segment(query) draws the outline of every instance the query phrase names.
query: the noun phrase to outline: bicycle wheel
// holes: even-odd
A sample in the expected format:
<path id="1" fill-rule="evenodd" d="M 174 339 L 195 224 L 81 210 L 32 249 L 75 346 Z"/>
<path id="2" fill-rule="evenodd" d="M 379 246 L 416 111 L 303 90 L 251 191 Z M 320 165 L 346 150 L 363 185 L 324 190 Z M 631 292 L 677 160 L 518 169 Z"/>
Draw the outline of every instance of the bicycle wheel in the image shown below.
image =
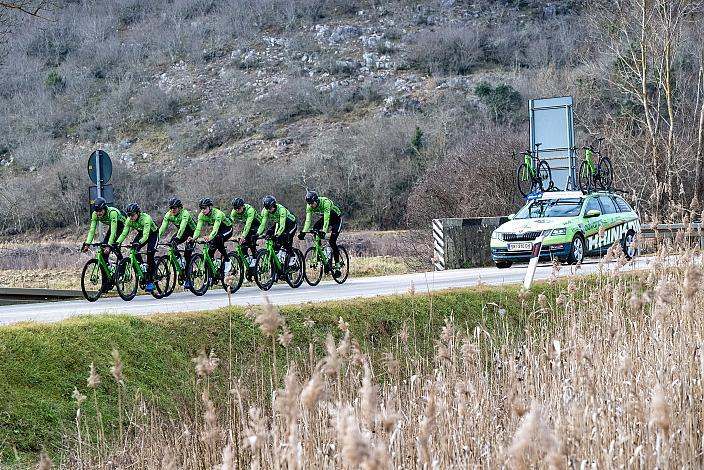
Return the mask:
<path id="1" fill-rule="evenodd" d="M 210 273 L 202 254 L 193 254 L 187 269 L 187 275 L 191 283 L 189 290 L 196 296 L 202 296 L 207 292 L 210 282 Z"/>
<path id="2" fill-rule="evenodd" d="M 304 269 L 304 258 L 302 252 L 298 249 L 294 249 L 293 257 L 287 254 L 285 258 L 284 267 L 286 273 L 285 278 L 288 285 L 293 288 L 297 288 L 303 283 L 304 277 L 303 271 Z"/>
<path id="3" fill-rule="evenodd" d="M 316 286 L 320 281 L 322 279 L 324 266 L 322 260 L 321 260 L 315 247 L 309 247 L 305 253 L 304 260 L 304 278 L 307 283 L 312 286 Z"/>
<path id="4" fill-rule="evenodd" d="M 274 282 L 274 278 L 276 267 L 267 250 L 260 250 L 257 254 L 254 271 L 255 282 L 259 288 L 265 291 L 270 289 Z"/>
<path id="5" fill-rule="evenodd" d="M 104 278 L 104 274 L 99 264 L 97 259 L 90 259 L 84 266 L 81 279 L 81 288 L 84 298 L 90 302 L 94 302 L 99 299 L 107 282 Z"/>
<path id="6" fill-rule="evenodd" d="M 138 276 L 135 268 L 131 263 L 130 258 L 124 258 L 117 264 L 116 275 L 117 280 L 116 285 L 119 296 L 126 301 L 130 301 L 136 296 L 138 285 Z"/>
<path id="7" fill-rule="evenodd" d="M 157 257 L 155 260 L 155 271 L 153 274 L 152 278 L 155 288 L 151 293 L 154 298 L 160 299 L 166 296 L 171 284 L 171 277 L 172 273 L 168 258 L 164 257 Z"/>
<path id="8" fill-rule="evenodd" d="M 544 160 L 541 160 L 538 167 L 537 184 L 534 190 L 538 189 L 542 192 L 551 190 L 554 186 L 552 181 L 551 172 L 548 162 Z"/>
<path id="9" fill-rule="evenodd" d="M 345 282 L 349 274 L 349 257 L 346 248 L 343 246 L 338 246 L 339 254 L 339 262 L 333 267 L 332 274 L 334 280 L 339 284 L 341 284 Z"/>
<path id="10" fill-rule="evenodd" d="M 602 157 L 599 161 L 597 171 L 598 176 L 601 189 L 609 191 L 612 189 L 613 181 L 613 169 L 611 161 L 608 157 Z"/>
<path id="11" fill-rule="evenodd" d="M 531 168 L 527 164 L 523 163 L 518 167 L 517 176 L 517 182 L 518 188 L 521 194 L 525 197 L 530 194 L 533 186 L 532 178 L 531 173 Z"/>
<path id="12" fill-rule="evenodd" d="M 578 181 L 579 189 L 583 192 L 590 192 L 592 186 L 590 166 L 586 160 L 581 162 L 578 173 Z"/>
<path id="13" fill-rule="evenodd" d="M 231 293 L 235 293 L 239 289 L 243 282 L 244 272 L 242 261 L 236 252 L 229 252 L 228 255 L 232 265 L 230 271 L 224 274 L 223 279 L 223 289 Z"/>

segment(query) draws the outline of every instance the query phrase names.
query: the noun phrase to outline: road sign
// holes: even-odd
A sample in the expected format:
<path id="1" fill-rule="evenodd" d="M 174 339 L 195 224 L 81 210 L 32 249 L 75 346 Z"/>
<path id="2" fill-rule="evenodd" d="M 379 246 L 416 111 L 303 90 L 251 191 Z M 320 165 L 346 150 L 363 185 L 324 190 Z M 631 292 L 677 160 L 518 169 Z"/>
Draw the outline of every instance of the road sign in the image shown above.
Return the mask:
<path id="1" fill-rule="evenodd" d="M 536 144 L 540 144 L 539 151 L 539 159 L 547 161 L 550 167 L 553 182 L 558 190 L 578 190 L 575 177 L 576 173 L 576 155 L 574 149 L 573 102 L 572 97 L 558 97 L 554 98 L 530 100 L 529 106 L 530 112 L 530 140 L 531 150 L 536 151 Z"/>
<path id="2" fill-rule="evenodd" d="M 91 207 L 91 211 L 95 199 L 100 196 L 104 198 L 109 206 L 110 205 L 114 204 L 113 186 L 110 184 L 106 185 L 103 185 L 101 189 L 101 194 L 98 194 L 98 189 L 96 185 L 89 186 L 89 203 Z"/>
<path id="3" fill-rule="evenodd" d="M 99 184 L 98 180 L 104 184 L 110 181 L 112 173 L 112 163 L 108 154 L 103 150 L 95 150 L 90 156 L 88 162 L 88 173 L 90 178 L 93 183 Z"/>

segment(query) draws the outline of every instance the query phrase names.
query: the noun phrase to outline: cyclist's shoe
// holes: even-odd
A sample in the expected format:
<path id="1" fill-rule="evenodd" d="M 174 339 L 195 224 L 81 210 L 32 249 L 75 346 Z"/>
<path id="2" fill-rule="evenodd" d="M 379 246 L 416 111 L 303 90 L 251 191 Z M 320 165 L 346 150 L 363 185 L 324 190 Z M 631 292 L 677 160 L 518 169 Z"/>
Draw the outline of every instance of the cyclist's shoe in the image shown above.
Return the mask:
<path id="1" fill-rule="evenodd" d="M 324 274 L 329 274 L 330 272 L 330 268 L 328 264 L 325 264 L 324 267 Z"/>
<path id="2" fill-rule="evenodd" d="M 333 274 L 334 278 L 335 276 L 336 278 L 341 276 L 341 271 L 339 269 L 335 269 L 335 270 Z"/>
<path id="3" fill-rule="evenodd" d="M 246 270 L 245 279 L 246 277 L 247 282 L 252 282 L 253 278 L 253 269 L 250 268 Z"/>
<path id="4" fill-rule="evenodd" d="M 188 289 L 192 287 L 190 280 L 186 280 L 184 283 L 184 288 L 187 289 Z"/>
<path id="5" fill-rule="evenodd" d="M 232 263 L 230 260 L 226 260 L 224 264 L 224 271 L 222 272 L 226 273 L 230 272 L 230 271 L 232 267 Z"/>
<path id="6" fill-rule="evenodd" d="M 153 282 L 148 282 L 145 287 L 145 291 L 150 292 L 154 291 L 155 290 L 155 286 Z"/>

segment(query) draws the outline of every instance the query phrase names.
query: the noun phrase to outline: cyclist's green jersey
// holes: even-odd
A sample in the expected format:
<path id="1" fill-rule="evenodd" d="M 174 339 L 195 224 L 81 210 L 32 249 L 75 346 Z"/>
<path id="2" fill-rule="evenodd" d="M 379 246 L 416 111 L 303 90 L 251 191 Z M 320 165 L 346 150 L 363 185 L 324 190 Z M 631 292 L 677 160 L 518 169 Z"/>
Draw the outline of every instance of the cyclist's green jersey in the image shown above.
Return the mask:
<path id="1" fill-rule="evenodd" d="M 117 226 L 119 222 L 125 223 L 126 218 L 119 210 L 113 207 L 108 207 L 104 216 L 98 217 L 94 210 L 92 214 L 89 232 L 85 243 L 88 244 L 92 243 L 98 221 L 110 225 L 110 235 L 108 243 L 112 245 L 118 235 L 117 232 Z"/>
<path id="2" fill-rule="evenodd" d="M 323 214 L 323 225 L 322 232 L 327 232 L 329 225 L 331 212 L 333 212 L 340 217 L 341 211 L 329 198 L 323 197 L 319 197 L 318 207 L 314 208 L 309 204 L 307 204 L 306 211 L 306 220 L 304 225 L 303 232 L 306 232 L 310 229 L 311 217 L 313 213 L 318 214 Z"/>
<path id="3" fill-rule="evenodd" d="M 213 228 L 209 236 L 212 239 L 217 235 L 221 224 L 229 227 L 232 226 L 232 221 L 228 218 L 224 212 L 217 208 L 212 207 L 209 215 L 204 215 L 201 211 L 198 216 L 198 222 L 193 237 L 198 238 L 199 237 L 204 223 L 212 224 Z"/>
<path id="4" fill-rule="evenodd" d="M 267 222 L 269 218 L 277 221 L 275 233 L 276 236 L 280 236 L 284 231 L 287 219 L 293 222 L 297 221 L 295 215 L 292 213 L 281 204 L 277 203 L 275 212 L 271 213 L 265 208 L 262 209 L 261 214 L 261 219 L 262 219 L 257 235 L 261 235 L 265 231 Z"/>
<path id="5" fill-rule="evenodd" d="M 122 234 L 121 234 L 116 243 L 120 244 L 125 240 L 131 228 L 133 228 L 138 232 L 142 231 L 142 235 L 139 241 L 140 245 L 147 242 L 152 231 L 157 231 L 157 227 L 152 218 L 148 214 L 141 212 L 137 220 L 133 222 L 129 217 L 127 217 Z"/>
<path id="6" fill-rule="evenodd" d="M 177 215 L 173 215 L 170 210 L 165 213 L 159 232 L 159 237 L 161 237 L 167 229 L 170 222 L 177 226 L 178 230 L 176 234 L 176 238 L 181 238 L 187 227 L 191 228 L 191 230 L 195 230 L 196 226 L 196 222 L 185 208 L 181 208 Z"/>
<path id="7" fill-rule="evenodd" d="M 241 238 L 246 237 L 249 232 L 254 221 L 255 220 L 261 224 L 262 218 L 260 214 L 249 204 L 244 204 L 244 211 L 239 215 L 234 208 L 230 214 L 230 219 L 234 220 L 245 221 L 245 225 L 241 234 Z"/>

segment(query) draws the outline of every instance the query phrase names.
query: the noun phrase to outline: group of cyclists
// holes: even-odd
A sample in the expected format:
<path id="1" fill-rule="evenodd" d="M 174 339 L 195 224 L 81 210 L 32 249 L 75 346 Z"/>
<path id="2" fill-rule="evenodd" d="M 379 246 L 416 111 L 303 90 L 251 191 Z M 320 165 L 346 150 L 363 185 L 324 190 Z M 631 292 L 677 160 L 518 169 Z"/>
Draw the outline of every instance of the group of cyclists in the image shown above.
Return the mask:
<path id="1" fill-rule="evenodd" d="M 132 201 L 126 205 L 123 211 L 108 205 L 104 198 L 99 197 L 94 200 L 90 228 L 81 250 L 85 252 L 93 242 L 98 221 L 108 226 L 103 241 L 103 254 L 106 258 L 113 252 L 118 261 L 122 260 L 121 246 L 132 230 L 137 233 L 129 246 L 136 251 L 139 264 L 144 262 L 138 251 L 146 247 L 147 262 L 145 291 L 152 292 L 155 288 L 153 277 L 156 268 L 155 260 L 159 239 L 163 237 L 172 224 L 176 230 L 169 242 L 180 257 L 179 245 L 183 245 L 186 267 L 190 263 L 196 241 L 207 244 L 208 254 L 212 257 L 216 250 L 221 254 L 224 272 L 230 272 L 232 262 L 224 244 L 233 237 L 236 222 L 243 224 L 237 240 L 246 254 L 248 249 L 254 259 L 257 254 L 257 242 L 271 224 L 267 235 L 273 237 L 274 243 L 289 255 L 293 255 L 293 238 L 298 230 L 297 217 L 271 194 L 262 199 L 263 209 L 259 212 L 239 196 L 231 200 L 232 209 L 229 215 L 214 205 L 211 198 L 203 197 L 199 202 L 199 212 L 196 219 L 185 207 L 177 196 L 169 199 L 169 210 L 165 213 L 159 228 L 150 215 L 142 211 L 138 203 Z M 342 215 L 340 209 L 328 198 L 321 196 L 315 191 L 307 191 L 305 198 L 306 206 L 306 220 L 303 228 L 297 235 L 301 241 L 311 229 L 312 215 L 321 215 L 312 228 L 322 239 L 329 230 L 333 261 L 332 269 L 336 269 L 339 264 L 339 251 L 337 240 L 342 228 Z M 184 287 L 189 289 L 191 280 L 186 278 Z M 212 227 L 209 233 L 204 232 L 204 225 Z M 247 277 L 251 278 L 251 265 Z"/>

